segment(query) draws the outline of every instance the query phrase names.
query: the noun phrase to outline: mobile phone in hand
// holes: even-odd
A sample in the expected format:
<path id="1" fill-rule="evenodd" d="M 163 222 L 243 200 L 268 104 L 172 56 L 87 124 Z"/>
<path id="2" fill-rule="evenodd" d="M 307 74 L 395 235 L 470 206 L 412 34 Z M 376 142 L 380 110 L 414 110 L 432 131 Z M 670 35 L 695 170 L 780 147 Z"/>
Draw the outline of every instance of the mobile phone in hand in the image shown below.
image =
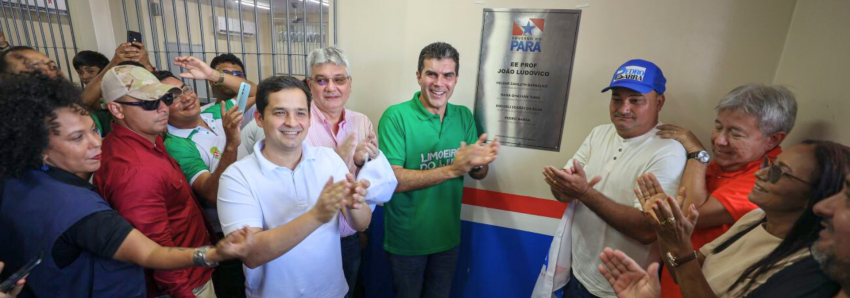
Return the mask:
<path id="1" fill-rule="evenodd" d="M 244 82 L 242 82 L 238 93 L 237 100 L 238 109 L 243 112 L 243 115 L 247 110 L 247 106 L 246 108 L 248 98 L 250 93 L 251 85 Z"/>
<path id="2" fill-rule="evenodd" d="M 8 293 L 12 290 L 19 280 L 26 277 L 36 266 L 40 264 L 43 258 L 43 253 L 40 253 L 38 257 L 32 260 L 26 264 L 16 272 L 7 279 L 0 284 L 0 293 Z"/>
<path id="3" fill-rule="evenodd" d="M 132 31 L 127 30 L 127 42 L 131 43 L 133 42 L 137 42 L 142 43 L 142 36 L 140 32 Z"/>

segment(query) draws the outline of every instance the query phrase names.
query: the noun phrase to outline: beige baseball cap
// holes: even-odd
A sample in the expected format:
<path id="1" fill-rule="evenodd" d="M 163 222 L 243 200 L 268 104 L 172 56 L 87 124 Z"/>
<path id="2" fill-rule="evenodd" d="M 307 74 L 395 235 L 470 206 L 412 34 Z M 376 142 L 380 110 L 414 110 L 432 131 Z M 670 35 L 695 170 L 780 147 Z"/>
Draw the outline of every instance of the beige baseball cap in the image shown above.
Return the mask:
<path id="1" fill-rule="evenodd" d="M 173 92 L 177 95 L 181 94 L 181 89 L 174 86 L 161 83 L 153 74 L 144 68 L 131 65 L 124 65 L 110 68 L 104 75 L 101 82 L 102 96 L 106 102 L 111 102 L 120 98 L 125 95 L 144 101 L 155 101 L 169 92 Z"/>

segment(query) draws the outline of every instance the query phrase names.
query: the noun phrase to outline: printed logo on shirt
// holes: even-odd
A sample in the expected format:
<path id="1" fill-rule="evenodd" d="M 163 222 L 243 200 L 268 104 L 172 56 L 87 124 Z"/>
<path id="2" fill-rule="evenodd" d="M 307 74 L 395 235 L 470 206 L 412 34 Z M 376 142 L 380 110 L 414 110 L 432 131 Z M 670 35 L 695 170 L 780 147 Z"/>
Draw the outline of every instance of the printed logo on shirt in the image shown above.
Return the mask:
<path id="1" fill-rule="evenodd" d="M 455 155 L 458 149 L 448 149 L 429 153 L 425 153 L 421 154 L 421 159 L 420 170 L 431 169 L 435 168 L 449 165 L 453 163 Z"/>
<path id="2" fill-rule="evenodd" d="M 635 66 L 626 66 L 626 67 L 619 69 L 616 73 L 615 79 L 612 81 L 616 81 L 625 79 L 639 81 L 643 81 L 646 69 L 645 67 Z"/>
<path id="3" fill-rule="evenodd" d="M 213 154 L 214 158 L 219 159 L 220 159 L 221 151 L 216 147 L 215 146 L 210 149 L 210 153 Z"/>

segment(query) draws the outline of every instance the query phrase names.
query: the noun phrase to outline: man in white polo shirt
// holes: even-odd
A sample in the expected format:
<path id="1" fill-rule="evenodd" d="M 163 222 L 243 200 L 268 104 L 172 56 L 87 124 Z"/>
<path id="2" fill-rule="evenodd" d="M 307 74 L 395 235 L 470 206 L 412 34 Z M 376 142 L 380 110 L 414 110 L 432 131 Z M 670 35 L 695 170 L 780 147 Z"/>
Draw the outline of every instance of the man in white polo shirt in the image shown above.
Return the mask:
<path id="1" fill-rule="evenodd" d="M 366 190 L 369 186 L 368 180 L 355 181 L 346 164 L 332 148 L 314 147 L 303 143 L 311 125 L 310 116 L 311 96 L 305 84 L 293 77 L 270 77 L 258 84 L 257 109 L 254 115 L 255 122 L 264 130 L 266 138 L 255 145 L 254 153 L 233 164 L 224 172 L 219 186 L 218 201 L 219 216 L 225 235 L 247 225 L 255 231 L 256 248 L 251 256 L 242 260 L 246 266 L 246 295 L 252 297 L 343 297 L 349 290 L 343 274 L 340 246 L 339 218 L 336 214 L 341 212 L 352 229 L 361 231 L 367 228 L 371 219 L 371 210 L 365 203 Z M 330 179 L 338 182 L 331 184 Z"/>
<path id="2" fill-rule="evenodd" d="M 612 123 L 595 127 L 563 169 L 548 167 L 544 168 L 544 176 L 557 200 L 571 204 L 561 221 L 551 246 L 547 263 L 537 283 L 546 287 L 535 287 L 534 297 L 549 297 L 556 293 L 563 293 L 563 297 L 617 297 L 610 285 L 597 269 L 600 264 L 599 255 L 606 246 L 620 250 L 631 256 L 644 268 L 660 258 L 656 250 L 652 249 L 656 237 L 654 231 L 642 213 L 640 204 L 633 191 L 638 176 L 650 172 L 657 177 L 666 193 L 677 193 L 680 179 L 687 159 L 685 149 L 675 141 L 662 139 L 657 136 L 658 115 L 665 101 L 664 93 L 666 81 L 660 69 L 651 62 L 637 59 L 628 61 L 617 69 L 610 84 L 602 92 L 611 90 L 609 109 Z"/>

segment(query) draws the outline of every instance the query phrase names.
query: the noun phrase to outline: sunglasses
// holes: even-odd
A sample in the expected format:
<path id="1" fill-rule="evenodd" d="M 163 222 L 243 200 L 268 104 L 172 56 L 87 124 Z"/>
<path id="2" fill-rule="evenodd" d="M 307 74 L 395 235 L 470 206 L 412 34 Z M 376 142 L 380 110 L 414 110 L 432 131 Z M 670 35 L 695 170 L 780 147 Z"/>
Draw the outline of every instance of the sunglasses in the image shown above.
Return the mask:
<path id="1" fill-rule="evenodd" d="M 318 85 L 323 86 L 327 86 L 331 80 L 336 85 L 346 85 L 350 79 L 350 76 L 338 76 L 331 79 L 325 78 L 327 77 L 322 77 L 312 78 L 311 80 L 315 81 Z"/>
<path id="2" fill-rule="evenodd" d="M 239 77 L 244 78 L 245 78 L 245 73 L 240 71 L 234 71 L 226 70 L 222 70 L 223 73 Z"/>
<path id="3" fill-rule="evenodd" d="M 169 92 L 164 95 L 155 101 L 145 101 L 133 102 L 115 101 L 115 102 L 123 105 L 138 106 L 145 110 L 150 111 L 157 110 L 160 101 L 164 103 L 166 106 L 170 106 L 173 102 L 175 97 L 174 93 Z"/>
<path id="4" fill-rule="evenodd" d="M 786 176 L 795 180 L 808 184 L 810 184 L 810 182 L 800 178 L 784 172 L 782 170 L 779 166 L 773 164 L 768 157 L 765 157 L 760 169 L 768 168 L 767 178 L 766 181 L 774 185 L 782 176 Z"/>

